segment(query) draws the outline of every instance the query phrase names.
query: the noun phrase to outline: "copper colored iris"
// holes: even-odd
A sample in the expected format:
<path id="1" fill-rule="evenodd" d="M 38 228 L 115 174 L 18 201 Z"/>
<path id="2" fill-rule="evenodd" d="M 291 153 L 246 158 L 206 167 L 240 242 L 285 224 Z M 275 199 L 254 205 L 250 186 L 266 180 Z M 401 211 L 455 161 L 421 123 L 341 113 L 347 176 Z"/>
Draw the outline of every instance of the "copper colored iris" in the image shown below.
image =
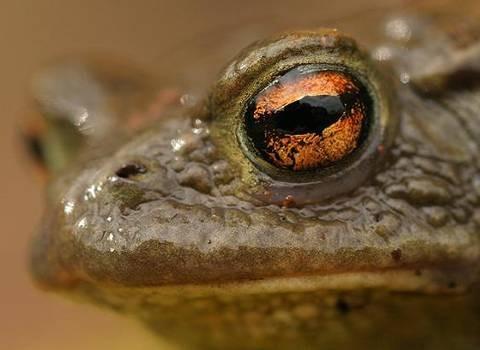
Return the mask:
<path id="1" fill-rule="evenodd" d="M 361 143 L 367 123 L 368 103 L 364 89 L 358 81 L 348 74 L 340 71 L 316 71 L 304 72 L 295 68 L 280 78 L 256 96 L 250 105 L 246 117 L 246 126 L 247 134 L 257 151 L 264 159 L 278 167 L 299 171 L 311 170 L 329 166 L 351 154 Z"/>

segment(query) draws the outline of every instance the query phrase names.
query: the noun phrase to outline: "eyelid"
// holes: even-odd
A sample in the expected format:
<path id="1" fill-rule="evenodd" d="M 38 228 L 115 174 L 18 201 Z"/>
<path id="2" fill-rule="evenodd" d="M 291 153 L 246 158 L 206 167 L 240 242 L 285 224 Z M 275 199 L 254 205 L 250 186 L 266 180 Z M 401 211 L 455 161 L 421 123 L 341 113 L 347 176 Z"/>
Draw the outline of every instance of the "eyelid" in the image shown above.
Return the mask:
<path id="1" fill-rule="evenodd" d="M 274 67 L 278 64 L 286 63 L 290 58 L 296 58 L 302 64 L 315 63 L 315 59 L 308 59 L 307 56 L 311 58 L 324 55 L 327 51 L 331 59 L 323 60 L 323 63 L 340 64 L 345 60 L 338 53 L 338 47 L 342 47 L 356 55 L 360 53 L 354 40 L 332 29 L 320 29 L 315 31 L 303 31 L 288 33 L 284 33 L 265 40 L 254 43 L 243 50 L 229 63 L 222 73 L 215 85 L 213 97 L 218 100 L 216 102 L 221 104 L 235 91 L 243 90 L 261 75 L 264 73 L 267 67 L 272 67 L 275 71 L 279 71 Z"/>

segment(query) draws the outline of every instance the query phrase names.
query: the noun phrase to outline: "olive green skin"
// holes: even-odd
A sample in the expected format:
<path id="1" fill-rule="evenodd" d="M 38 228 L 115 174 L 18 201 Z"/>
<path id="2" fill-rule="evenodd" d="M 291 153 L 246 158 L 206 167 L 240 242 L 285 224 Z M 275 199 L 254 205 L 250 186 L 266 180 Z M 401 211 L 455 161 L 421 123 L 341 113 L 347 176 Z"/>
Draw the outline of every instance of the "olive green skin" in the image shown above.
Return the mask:
<path id="1" fill-rule="evenodd" d="M 373 61 L 350 39 L 332 30 L 285 33 L 249 46 L 227 66 L 205 99 L 194 107 L 165 113 L 142 131 L 132 132 L 114 120 L 118 137 L 106 145 L 103 137 L 93 138 L 56 173 L 49 190 L 49 206 L 40 233 L 33 242 L 32 269 L 35 277 L 42 286 L 135 315 L 160 335 L 182 347 L 198 349 L 318 349 L 374 348 L 473 349 L 480 347 L 480 305 L 476 286 L 479 276 L 480 244 L 480 117 L 480 90 L 470 84 L 468 91 L 452 89 L 449 80 L 459 69 L 446 63 L 427 74 L 413 64 L 405 65 L 405 55 L 392 59 L 390 68 Z M 305 175 L 279 173 L 254 159 L 242 143 L 241 118 L 246 102 L 282 71 L 300 64 L 340 64 L 363 80 L 375 96 L 375 147 L 361 149 L 351 160 L 326 171 Z M 128 164 L 143 165 L 145 171 L 120 177 L 117 172 Z M 422 32 L 412 48 L 427 57 L 431 52 L 422 48 Z M 396 74 L 409 72 L 410 85 L 400 83 Z"/>

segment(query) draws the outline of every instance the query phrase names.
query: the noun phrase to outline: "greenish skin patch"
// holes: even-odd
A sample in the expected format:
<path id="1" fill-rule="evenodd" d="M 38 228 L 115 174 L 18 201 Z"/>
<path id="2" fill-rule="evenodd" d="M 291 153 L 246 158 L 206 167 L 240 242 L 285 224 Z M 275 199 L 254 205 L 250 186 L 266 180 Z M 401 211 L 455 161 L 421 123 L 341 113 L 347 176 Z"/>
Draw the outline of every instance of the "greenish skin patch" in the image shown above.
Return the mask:
<path id="1" fill-rule="evenodd" d="M 49 189 L 49 205 L 41 231 L 33 243 L 32 272 L 41 286 L 134 315 L 171 342 L 185 348 L 212 349 L 328 348 L 403 349 L 407 347 L 430 349 L 477 349 L 480 345 L 478 287 L 480 251 L 480 142 L 480 89 L 472 87 L 467 91 L 451 90 L 445 79 L 455 75 L 463 52 L 454 52 L 437 68 L 425 73 L 401 53 L 389 58 L 388 66 L 374 61 L 350 39 L 332 30 L 287 33 L 259 42 L 245 49 L 228 65 L 205 99 L 194 108 L 168 111 L 139 131 L 132 131 L 117 107 L 109 109 L 111 85 L 92 73 L 91 85 L 99 89 L 95 96 L 81 93 L 76 103 L 88 102 L 91 121 L 109 116 L 107 131 L 93 127 L 94 132 L 85 134 L 86 144 L 70 162 L 57 171 Z M 313 64 L 347 70 L 365 84 L 374 101 L 373 126 L 367 142 L 349 160 L 325 170 L 300 175 L 274 169 L 252 156 L 242 130 L 242 117 L 248 100 L 283 72 L 295 66 Z M 66 93 L 71 71 L 89 68 L 68 65 L 54 74 L 59 88 L 48 91 Z M 422 46 L 425 33 L 420 30 L 409 51 L 428 57 L 432 52 Z M 428 74 L 443 77 L 442 90 L 428 96 Z M 128 164 L 143 164 L 145 172 L 117 173 Z M 404 81 L 407 72 L 410 84 L 400 83 L 398 74 Z M 417 22 L 404 21 L 414 29 Z M 392 39 L 384 45 L 399 45 Z M 137 96 L 131 103 L 139 107 Z M 124 93 L 124 105 L 130 95 Z"/>

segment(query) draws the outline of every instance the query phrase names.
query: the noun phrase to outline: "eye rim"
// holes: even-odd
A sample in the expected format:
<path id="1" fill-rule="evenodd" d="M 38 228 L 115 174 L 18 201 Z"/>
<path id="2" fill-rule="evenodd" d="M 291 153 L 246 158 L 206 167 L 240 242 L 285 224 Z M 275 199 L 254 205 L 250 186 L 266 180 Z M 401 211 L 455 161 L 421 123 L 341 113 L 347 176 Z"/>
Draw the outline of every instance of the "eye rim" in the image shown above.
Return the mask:
<path id="1" fill-rule="evenodd" d="M 246 103 L 242 110 L 243 120 L 238 124 L 235 132 L 237 141 L 242 149 L 245 156 L 252 163 L 254 167 L 274 180 L 290 183 L 307 183 L 314 182 L 320 177 L 327 177 L 337 174 L 341 169 L 348 168 L 349 163 L 355 163 L 373 140 L 375 135 L 372 131 L 378 127 L 378 118 L 374 117 L 376 110 L 374 100 L 370 94 L 371 87 L 367 86 L 368 82 L 361 79 L 347 67 L 343 65 L 323 64 L 304 64 L 287 68 L 279 73 L 276 78 L 265 86 L 259 87 L 252 95 L 248 103 Z M 297 69 L 303 74 L 318 72 L 335 72 L 342 73 L 352 78 L 361 85 L 360 87 L 368 97 L 368 101 L 363 101 L 367 106 L 368 113 L 367 118 L 361 132 L 367 132 L 358 146 L 350 153 L 341 159 L 327 166 L 314 169 L 304 170 L 294 170 L 278 167 L 263 158 L 249 136 L 246 124 L 246 115 L 251 104 L 259 94 L 275 84 L 276 80 Z"/>
<path id="2" fill-rule="evenodd" d="M 211 90 L 208 98 L 207 111 L 210 122 L 210 133 L 220 155 L 226 159 L 239 176 L 235 194 L 248 198 L 256 198 L 266 203 L 280 204 L 288 197 L 293 197 L 295 205 L 314 203 L 355 190 L 374 174 L 384 167 L 382 162 L 393 144 L 398 130 L 400 113 L 392 89 L 395 85 L 391 75 L 379 70 L 389 68 L 383 66 L 377 67 L 367 52 L 359 48 L 353 39 L 335 30 L 322 28 L 314 31 L 299 31 L 280 34 L 253 44 L 240 52 L 223 71 Z M 260 169 L 246 156 L 237 136 L 238 128 L 243 119 L 249 101 L 274 80 L 281 73 L 302 65 L 327 65 L 344 68 L 367 88 L 375 106 L 377 127 L 374 133 L 376 140 L 368 143 L 370 147 L 362 153 L 362 159 L 352 163 L 347 167 L 333 166 L 321 176 L 302 179 L 302 175 L 295 176 L 293 181 L 289 181 L 291 174 L 282 179 L 274 178 Z"/>

